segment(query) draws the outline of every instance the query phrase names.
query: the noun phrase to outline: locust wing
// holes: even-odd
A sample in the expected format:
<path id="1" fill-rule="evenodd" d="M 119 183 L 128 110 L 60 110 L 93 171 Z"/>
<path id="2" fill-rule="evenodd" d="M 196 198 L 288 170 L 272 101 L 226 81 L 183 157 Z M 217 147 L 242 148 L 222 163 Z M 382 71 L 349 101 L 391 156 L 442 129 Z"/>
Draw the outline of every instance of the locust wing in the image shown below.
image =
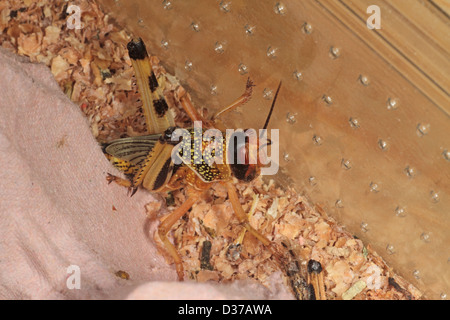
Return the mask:
<path id="1" fill-rule="evenodd" d="M 114 166 L 125 173 L 125 174 L 133 176 L 134 174 L 145 161 L 147 157 L 153 150 L 161 135 L 162 134 L 156 134 L 150 135 L 123 138 L 115 140 L 109 143 L 102 144 L 103 151 Z"/>

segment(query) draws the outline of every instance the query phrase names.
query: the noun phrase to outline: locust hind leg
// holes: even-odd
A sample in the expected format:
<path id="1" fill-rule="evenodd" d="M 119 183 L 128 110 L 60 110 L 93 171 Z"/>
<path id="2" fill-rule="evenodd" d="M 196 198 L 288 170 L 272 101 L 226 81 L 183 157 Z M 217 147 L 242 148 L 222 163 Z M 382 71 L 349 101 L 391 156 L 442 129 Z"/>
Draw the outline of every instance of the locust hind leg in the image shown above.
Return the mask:
<path id="1" fill-rule="evenodd" d="M 184 277 L 184 272 L 181 258 L 177 250 L 173 244 L 169 240 L 167 236 L 173 225 L 195 204 L 199 198 L 201 194 L 200 192 L 194 192 L 189 195 L 185 202 L 179 207 L 170 213 L 161 223 L 158 228 L 158 234 L 166 250 L 172 257 L 174 261 L 179 281 L 183 281 Z"/>
<path id="2" fill-rule="evenodd" d="M 320 262 L 314 260 L 310 260 L 307 267 L 308 273 L 308 283 L 312 286 L 314 293 L 314 299 L 317 300 L 326 300 L 325 289 L 324 283 L 322 266 L 321 266 Z"/>

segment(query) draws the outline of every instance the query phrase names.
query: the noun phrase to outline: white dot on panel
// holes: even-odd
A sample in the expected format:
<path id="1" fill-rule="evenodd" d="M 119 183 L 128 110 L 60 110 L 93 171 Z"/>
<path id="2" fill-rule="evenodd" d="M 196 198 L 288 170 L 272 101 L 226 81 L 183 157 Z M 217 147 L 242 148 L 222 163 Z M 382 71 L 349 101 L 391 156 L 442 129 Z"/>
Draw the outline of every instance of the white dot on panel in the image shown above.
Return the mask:
<path id="1" fill-rule="evenodd" d="M 162 48 L 167 50 L 169 47 L 169 42 L 167 40 L 163 39 L 162 41 L 161 39 L 161 46 Z"/>
<path id="2" fill-rule="evenodd" d="M 413 178 L 417 175 L 417 170 L 414 168 L 410 166 L 407 166 L 404 170 L 405 173 L 408 177 Z"/>
<path id="3" fill-rule="evenodd" d="M 427 135 L 429 132 L 431 127 L 430 124 L 424 123 L 420 123 L 417 125 L 417 129 L 416 131 L 418 136 L 421 137 Z"/>
<path id="4" fill-rule="evenodd" d="M 163 4 L 163 8 L 166 10 L 168 10 L 172 9 L 172 1 L 168 0 L 165 0 L 161 3 Z"/>
<path id="5" fill-rule="evenodd" d="M 362 222 L 360 225 L 360 227 L 363 232 L 367 232 L 369 230 L 368 226 L 369 227 L 367 223 L 366 222 Z"/>
<path id="6" fill-rule="evenodd" d="M 278 49 L 271 46 L 269 46 L 267 50 L 266 55 L 270 58 L 276 58 Z"/>
<path id="7" fill-rule="evenodd" d="M 356 118 L 351 117 L 349 120 L 350 126 L 355 129 L 361 128 L 360 127 L 360 123 L 358 119 Z"/>
<path id="8" fill-rule="evenodd" d="M 331 105 L 333 104 L 333 100 L 332 97 L 326 94 L 325 93 L 322 97 L 322 99 L 327 105 Z"/>
<path id="9" fill-rule="evenodd" d="M 386 249 L 387 253 L 391 255 L 395 253 L 396 251 L 395 252 L 395 248 L 392 244 L 388 244 L 386 247 Z"/>
<path id="10" fill-rule="evenodd" d="M 312 25 L 307 22 L 305 22 L 302 26 L 302 30 L 304 33 L 309 35 L 310 34 L 313 32 L 313 28 Z"/>
<path id="11" fill-rule="evenodd" d="M 300 71 L 296 70 L 293 73 L 293 75 L 294 79 L 299 81 L 302 80 L 303 80 L 303 75 Z"/>
<path id="12" fill-rule="evenodd" d="M 193 64 L 190 60 L 186 60 L 185 63 L 185 68 L 187 71 L 191 71 L 193 66 Z"/>
<path id="13" fill-rule="evenodd" d="M 190 26 L 193 31 L 198 32 L 200 31 L 200 27 L 198 23 L 196 22 L 192 22 Z"/>
<path id="14" fill-rule="evenodd" d="M 231 10 L 231 2 L 225 1 L 221 1 L 219 5 L 221 10 L 222 11 L 226 13 L 230 12 Z"/>
<path id="15" fill-rule="evenodd" d="M 359 78 L 360 83 L 365 86 L 367 86 L 371 83 L 370 82 L 369 78 L 365 75 L 360 75 Z"/>
<path id="16" fill-rule="evenodd" d="M 217 95 L 217 86 L 213 84 L 213 85 L 210 86 L 210 91 L 211 95 Z"/>
<path id="17" fill-rule="evenodd" d="M 370 191 L 374 193 L 378 193 L 380 190 L 380 184 L 379 184 L 375 182 L 371 182 L 369 186 Z"/>
<path id="18" fill-rule="evenodd" d="M 389 148 L 389 144 L 384 140 L 380 139 L 378 141 L 378 145 L 380 149 L 384 151 L 388 149 Z"/>
<path id="19" fill-rule="evenodd" d="M 346 170 L 350 170 L 352 167 L 352 162 L 348 159 L 344 159 L 344 157 L 341 161 L 341 167 Z"/>
<path id="20" fill-rule="evenodd" d="M 330 52 L 329 50 L 330 56 L 331 58 L 336 59 L 340 57 L 341 53 L 341 52 L 340 48 L 332 46 L 331 48 L 330 46 Z"/>
<path id="21" fill-rule="evenodd" d="M 405 217 L 406 215 L 406 209 L 404 207 L 398 206 L 397 206 L 395 210 L 395 213 L 397 217 Z"/>
<path id="22" fill-rule="evenodd" d="M 254 26 L 247 24 L 244 28 L 247 35 L 252 36 L 255 32 L 255 26 Z"/>
<path id="23" fill-rule="evenodd" d="M 426 232 L 424 232 L 420 235 L 420 239 L 425 242 L 427 243 L 430 242 L 430 234 Z"/>
<path id="24" fill-rule="evenodd" d="M 431 201 L 434 203 L 438 203 L 440 199 L 439 194 L 439 193 L 433 190 L 430 193 Z"/>
<path id="25" fill-rule="evenodd" d="M 224 44 L 220 42 L 216 42 L 214 48 L 215 52 L 221 54 L 224 52 L 225 48 L 224 49 Z"/>
<path id="26" fill-rule="evenodd" d="M 291 124 L 297 123 L 296 122 L 297 120 L 296 119 L 297 113 L 296 112 L 294 113 L 288 112 L 286 116 L 286 121 Z"/>
<path id="27" fill-rule="evenodd" d="M 273 96 L 273 92 L 272 90 L 268 88 L 264 88 L 263 93 L 263 98 L 267 100 L 272 100 Z"/>
<path id="28" fill-rule="evenodd" d="M 320 136 L 316 135 L 313 136 L 313 141 L 315 145 L 319 146 L 322 145 L 323 141 L 323 140 Z"/>
<path id="29" fill-rule="evenodd" d="M 283 3 L 280 2 L 276 3 L 276 4 L 274 8 L 275 13 L 278 14 L 282 15 L 286 14 L 287 10 L 285 5 Z"/>
<path id="30" fill-rule="evenodd" d="M 244 75 L 248 73 L 248 68 L 245 64 L 241 63 L 240 63 L 238 67 L 238 70 L 241 75 Z"/>
<path id="31" fill-rule="evenodd" d="M 450 161 L 450 151 L 446 149 L 446 150 L 443 151 L 442 155 L 444 158 L 445 159 L 448 161 Z"/>
<path id="32" fill-rule="evenodd" d="M 399 99 L 395 98 L 389 98 L 387 102 L 387 109 L 390 110 L 396 110 L 398 108 L 399 104 Z"/>

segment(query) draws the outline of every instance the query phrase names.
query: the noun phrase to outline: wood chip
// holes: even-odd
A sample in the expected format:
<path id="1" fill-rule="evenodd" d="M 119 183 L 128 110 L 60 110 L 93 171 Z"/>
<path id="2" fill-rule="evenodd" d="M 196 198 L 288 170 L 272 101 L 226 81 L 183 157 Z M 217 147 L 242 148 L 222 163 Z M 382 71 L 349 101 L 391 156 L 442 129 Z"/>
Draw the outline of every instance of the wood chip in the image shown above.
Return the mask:
<path id="1" fill-rule="evenodd" d="M 362 280 L 359 280 L 354 284 L 345 292 L 342 295 L 342 299 L 345 300 L 351 300 L 363 290 L 366 288 L 366 282 Z"/>

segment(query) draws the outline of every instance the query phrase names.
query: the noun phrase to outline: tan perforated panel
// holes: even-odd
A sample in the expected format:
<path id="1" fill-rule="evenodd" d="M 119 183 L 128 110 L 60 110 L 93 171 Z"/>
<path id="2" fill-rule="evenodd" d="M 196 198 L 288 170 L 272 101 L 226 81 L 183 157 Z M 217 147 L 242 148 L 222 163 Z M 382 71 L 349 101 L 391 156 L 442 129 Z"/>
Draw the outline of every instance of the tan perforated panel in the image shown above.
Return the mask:
<path id="1" fill-rule="evenodd" d="M 187 1 L 146 1 L 102 0 L 104 5 L 121 24 L 145 41 L 150 52 L 159 57 L 169 72 L 177 76 L 188 90 L 197 106 L 204 106 L 213 111 L 231 102 L 243 92 L 246 80 L 250 76 L 257 86 L 250 103 L 226 119 L 230 127 L 261 127 L 278 82 L 284 82 L 270 127 L 280 129 L 280 181 L 291 183 L 314 203 L 318 204 L 355 234 L 374 247 L 398 272 L 424 291 L 426 297 L 438 299 L 450 294 L 450 217 L 450 157 L 449 40 L 444 35 L 450 33 L 448 17 L 438 1 L 416 1 L 398 2 L 354 0 L 217 1 L 207 0 Z M 381 30 L 371 30 L 366 27 L 367 7 L 376 3 L 381 9 Z"/>

